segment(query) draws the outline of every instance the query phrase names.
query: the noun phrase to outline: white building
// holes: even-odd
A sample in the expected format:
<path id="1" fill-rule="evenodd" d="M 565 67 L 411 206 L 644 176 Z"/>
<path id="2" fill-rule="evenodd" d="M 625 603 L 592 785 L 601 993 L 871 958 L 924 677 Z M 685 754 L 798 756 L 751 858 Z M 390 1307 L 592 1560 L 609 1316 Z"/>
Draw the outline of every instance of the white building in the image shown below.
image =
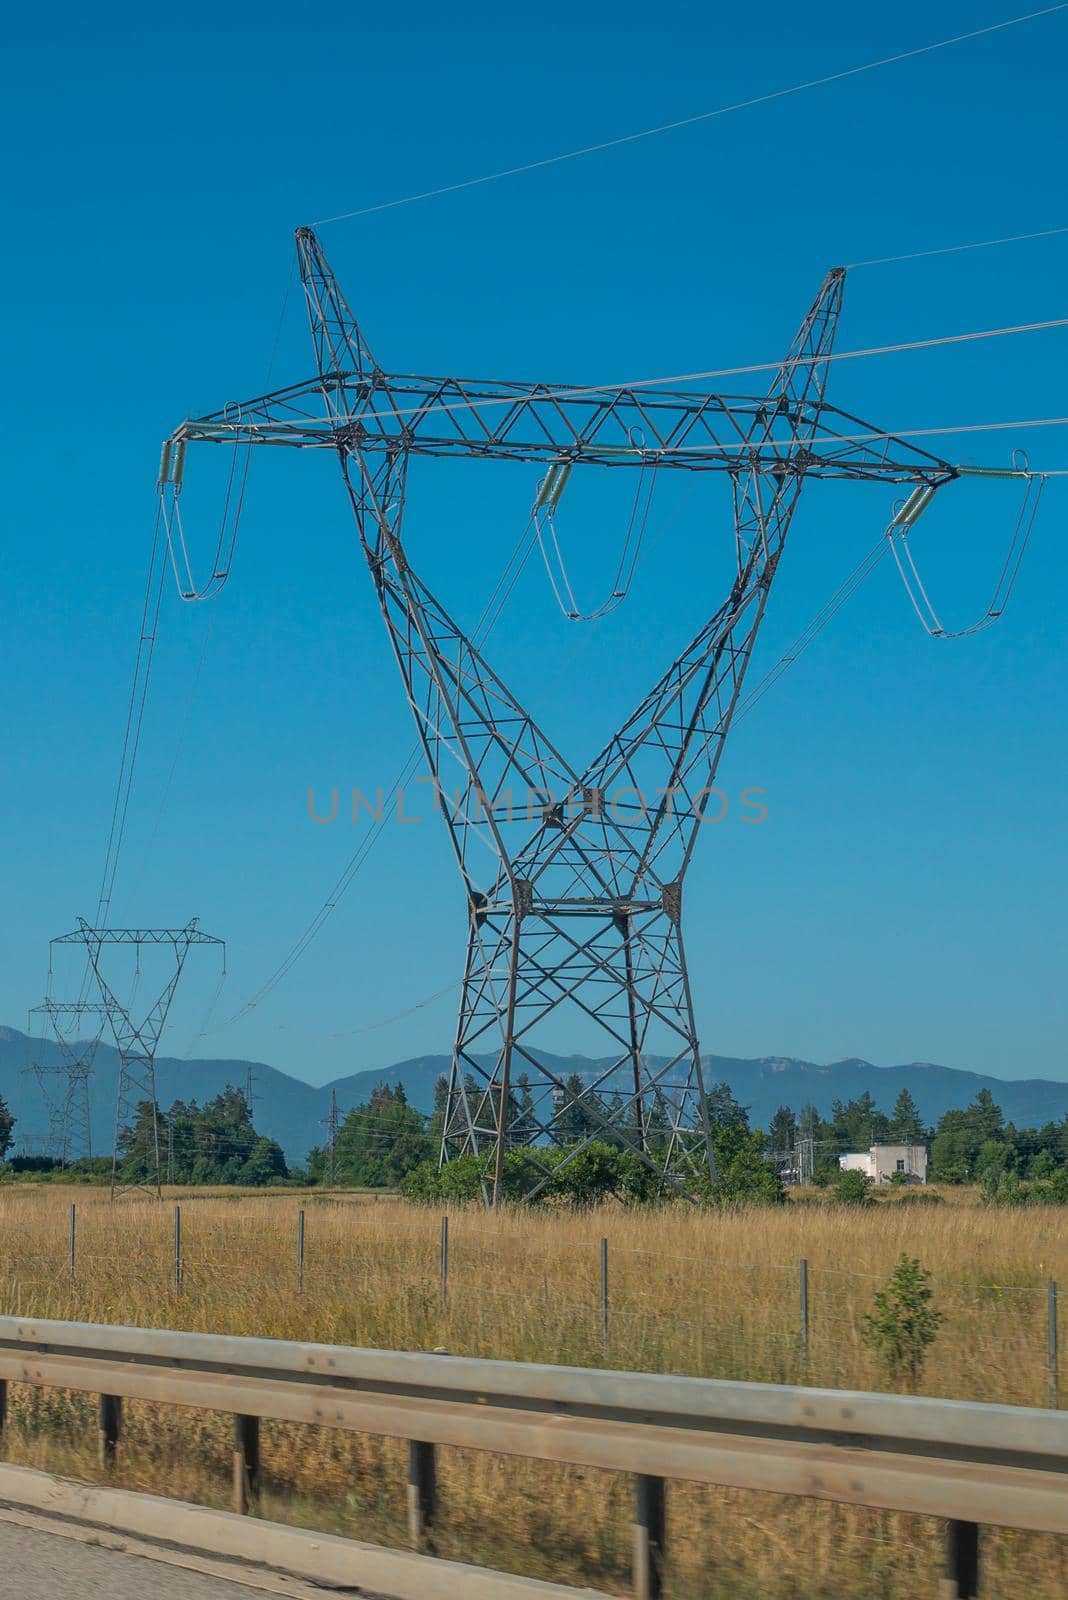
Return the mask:
<path id="1" fill-rule="evenodd" d="M 875 1183 L 887 1183 L 897 1173 L 904 1174 L 910 1183 L 927 1183 L 927 1150 L 925 1145 L 874 1145 L 866 1152 L 849 1153 L 839 1157 L 839 1165 L 842 1170 L 858 1170 Z"/>

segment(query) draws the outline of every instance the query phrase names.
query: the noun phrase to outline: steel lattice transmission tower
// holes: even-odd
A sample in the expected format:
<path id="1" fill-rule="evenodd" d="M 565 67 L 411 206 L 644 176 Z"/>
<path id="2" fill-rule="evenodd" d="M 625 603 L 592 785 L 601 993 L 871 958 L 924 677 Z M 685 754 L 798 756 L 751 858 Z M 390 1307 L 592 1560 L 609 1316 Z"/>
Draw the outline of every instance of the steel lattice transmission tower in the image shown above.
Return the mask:
<path id="1" fill-rule="evenodd" d="M 537 1153 L 576 1114 L 575 1099 L 543 1045 L 545 1024 L 568 1008 L 596 1026 L 606 1064 L 581 1092 L 580 1123 L 568 1160 L 606 1132 L 683 1193 L 696 1164 L 716 1173 L 681 925 L 683 879 L 701 824 L 701 799 L 713 782 L 801 489 L 809 476 L 935 487 L 958 475 L 951 465 L 892 437 L 859 444 L 853 435 L 875 431 L 825 402 L 828 364 L 842 302 L 844 271 L 829 272 L 766 394 L 754 396 L 390 375 L 378 365 L 311 229 L 301 228 L 295 238 L 318 371 L 309 380 L 182 424 L 165 444 L 160 486 L 170 538 L 181 541 L 180 497 L 186 445 L 192 441 L 328 450 L 338 463 L 466 893 L 468 944 L 441 1155 L 490 1151 L 483 1188 L 488 1201 L 501 1198 L 505 1154 L 513 1145 L 527 1146 L 528 1198 L 551 1180 Z M 736 571 L 729 592 L 600 752 L 586 764 L 571 765 L 416 573 L 401 535 L 409 467 L 416 456 L 536 463 L 543 467 L 722 473 L 731 481 Z"/>
<path id="2" fill-rule="evenodd" d="M 63 1003 L 46 996 L 42 1004 L 31 1010 L 30 1017 L 48 1017 L 61 1054 L 61 1061 L 56 1064 L 37 1062 L 31 1064 L 49 1119 L 50 1138 L 64 1166 L 78 1159 L 91 1159 L 92 1149 L 89 1081 L 107 1013 L 105 1007 L 96 1003 L 81 1001 Z M 82 1018 L 92 1018 L 96 1026 L 87 1036 L 81 1036 Z"/>
<path id="3" fill-rule="evenodd" d="M 116 1096 L 115 1134 L 110 1198 L 137 1190 L 161 1197 L 160 1129 L 155 1066 L 156 1052 L 189 951 L 195 945 L 218 946 L 225 966 L 225 942 L 200 931 L 195 918 L 180 929 L 151 929 L 93 927 L 80 917 L 77 930 L 53 940 L 52 944 L 83 944 L 87 952 L 119 1056 Z M 142 947 L 171 947 L 175 964 L 163 988 L 140 1022 L 135 1022 L 128 1007 L 119 1000 L 103 970 L 103 950 L 111 946 L 135 947 L 139 966 Z M 144 1102 L 151 1106 L 152 1125 L 147 1154 L 147 1180 L 121 1187 L 119 1180 L 119 1137 Z"/>
<path id="4" fill-rule="evenodd" d="M 327 1187 L 333 1187 L 336 1182 L 336 1167 L 337 1143 L 341 1125 L 341 1117 L 337 1101 L 336 1090 L 332 1089 L 328 1114 L 322 1121 L 320 1125 L 326 1129 L 326 1143 L 324 1149 L 324 1182 Z"/>

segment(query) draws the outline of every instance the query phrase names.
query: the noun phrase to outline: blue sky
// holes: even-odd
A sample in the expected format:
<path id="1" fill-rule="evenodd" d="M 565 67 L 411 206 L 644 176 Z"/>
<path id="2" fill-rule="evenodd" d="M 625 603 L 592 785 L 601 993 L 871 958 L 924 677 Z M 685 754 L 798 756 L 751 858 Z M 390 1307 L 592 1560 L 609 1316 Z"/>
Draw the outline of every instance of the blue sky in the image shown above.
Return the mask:
<path id="1" fill-rule="evenodd" d="M 1 120 L 9 161 L 3 305 L 6 580 L 2 596 L 4 916 L 0 928 L 0 1019 L 18 1025 L 43 991 L 49 939 L 95 907 L 152 524 L 159 441 L 184 416 L 309 375 L 312 355 L 295 294 L 279 329 L 295 225 L 685 116 L 999 20 L 1012 6 L 729 7 L 548 4 L 537 18 L 484 5 L 304 17 L 290 5 L 240 2 L 206 15 L 125 6 L 24 8 L 9 24 Z M 994 630 L 955 645 L 925 638 L 888 563 L 732 736 L 722 784 L 766 789 L 767 823 L 709 828 L 687 882 L 688 947 L 704 1048 L 726 1054 L 925 1059 L 1012 1075 L 1065 1076 L 1064 485 L 1052 481 L 1010 613 Z M 382 365 L 400 370 L 600 382 L 776 358 L 830 265 L 1059 225 L 1068 12 L 984 39 L 576 162 L 322 229 L 322 239 Z M 283 958 L 359 841 L 352 824 L 311 825 L 307 788 L 390 786 L 413 732 L 336 474 L 328 459 L 277 453 L 254 463 L 233 581 L 213 606 L 185 607 L 168 592 L 114 910 L 116 921 L 164 924 L 194 915 L 229 942 L 231 972 L 210 1023 L 216 1030 Z M 191 964 L 167 1047 L 264 1059 L 314 1081 L 450 1046 L 454 995 L 377 1028 L 459 976 L 465 912 L 443 829 L 391 826 L 308 955 L 254 1014 L 193 1044 L 215 989 L 215 967 Z M 596 746 L 719 599 L 729 527 L 724 485 L 709 481 L 676 513 L 677 485 L 657 489 L 651 551 L 627 606 L 586 632 L 560 618 L 542 572 L 529 566 L 490 655 L 576 757 Z M 849 348 L 1064 316 L 1065 237 L 855 272 L 848 281 L 839 345 Z M 1054 332 L 837 366 L 829 397 L 883 427 L 925 427 L 1062 415 L 1066 332 Z M 526 519 L 531 472 L 429 465 L 412 480 L 408 551 L 462 623 L 472 624 Z M 867 485 L 806 487 L 753 669 L 769 666 L 879 535 L 891 497 Z M 1016 489 L 971 483 L 942 494 L 915 545 L 946 618 L 967 621 L 983 609 L 1012 531 Z M 560 529 L 589 595 L 613 570 L 628 506 L 614 489 L 597 509 L 585 494 L 562 507 Z M 1019 445 L 1043 468 L 1068 467 L 1065 429 L 945 439 L 947 458 L 1000 463 Z M 203 507 L 197 548 L 208 557 L 211 477 L 191 454 L 189 508 Z"/>

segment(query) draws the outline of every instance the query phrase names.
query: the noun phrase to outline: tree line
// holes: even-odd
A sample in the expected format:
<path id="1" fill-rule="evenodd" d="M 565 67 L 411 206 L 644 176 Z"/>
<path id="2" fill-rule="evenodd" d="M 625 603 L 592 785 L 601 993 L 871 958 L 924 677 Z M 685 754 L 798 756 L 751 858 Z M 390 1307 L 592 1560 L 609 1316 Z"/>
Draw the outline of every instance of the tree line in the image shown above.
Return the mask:
<path id="1" fill-rule="evenodd" d="M 176 1100 L 166 1111 L 147 1100 L 139 1102 L 131 1122 L 120 1130 L 117 1142 L 119 1180 L 126 1185 L 154 1182 L 157 1146 L 162 1180 L 182 1185 L 238 1185 L 260 1187 L 303 1175 L 291 1172 L 280 1143 L 256 1131 L 251 1110 L 242 1090 L 229 1086 L 205 1104 Z M 76 1160 L 64 1168 L 58 1158 L 29 1154 L 8 1159 L 9 1170 L 44 1176 L 52 1172 L 86 1180 L 111 1178 L 112 1156 Z M 12 1143 L 15 1119 L 0 1097 L 0 1160 L 7 1156 Z"/>
<path id="2" fill-rule="evenodd" d="M 280 1143 L 257 1131 L 243 1091 L 229 1086 L 205 1104 L 176 1100 L 166 1111 L 143 1101 L 117 1141 L 122 1182 L 147 1182 L 154 1173 L 154 1143 L 158 1139 L 162 1177 L 177 1184 L 262 1186 L 283 1182 L 401 1190 L 415 1200 L 473 1198 L 482 1192 L 495 1143 L 488 1133 L 478 1149 L 439 1168 L 438 1155 L 446 1112 L 449 1084 L 443 1075 L 435 1084 L 433 1113 L 427 1117 L 410 1104 L 402 1085 L 378 1084 L 367 1101 L 345 1113 L 333 1145 L 312 1149 L 305 1170 L 288 1164 Z M 869 1091 L 846 1102 L 836 1098 L 826 1118 L 812 1105 L 778 1107 L 765 1132 L 756 1128 L 725 1082 L 708 1091 L 711 1136 L 719 1173 L 718 1200 L 771 1204 L 783 1196 L 779 1176 L 802 1141 L 811 1140 L 817 1185 L 839 1180 L 839 1155 L 881 1143 L 925 1145 L 929 1150 L 929 1179 L 944 1184 L 977 1183 L 992 1202 L 1068 1201 L 1068 1118 L 1027 1129 L 1006 1121 L 989 1088 L 980 1089 L 970 1106 L 948 1109 L 934 1125 L 926 1125 L 908 1088 L 900 1090 L 891 1112 L 883 1112 Z M 603 1128 L 611 1107 L 573 1073 L 558 1094 L 550 1139 L 530 1148 L 535 1128 L 532 1086 L 522 1074 L 512 1089 L 504 1177 L 505 1195 L 527 1193 L 535 1167 L 550 1173 L 542 1194 L 588 1201 L 612 1195 L 629 1202 L 649 1199 L 659 1191 L 659 1178 L 638 1158 L 626 1125 L 617 1134 Z M 655 1152 L 670 1134 L 667 1108 L 654 1094 L 645 1106 L 645 1139 Z M 15 1118 L 0 1096 L 0 1162 L 8 1156 L 14 1140 Z M 43 1171 L 60 1164 L 45 1157 L 9 1158 L 8 1169 Z M 697 1163 L 683 1178 L 692 1193 L 707 1183 Z M 110 1174 L 111 1156 L 94 1159 L 91 1167 Z M 74 1164 L 71 1176 L 92 1176 L 84 1162 Z M 465 1086 L 470 1100 L 482 1092 L 471 1078 Z"/>
<path id="3" fill-rule="evenodd" d="M 946 1184 L 978 1183 L 991 1200 L 1024 1190 L 1025 1185 L 1053 1185 L 1041 1198 L 1056 1199 L 1061 1189 L 1068 1199 L 1068 1117 L 1035 1127 L 1019 1127 L 1006 1120 L 990 1089 L 983 1087 L 966 1108 L 948 1108 L 935 1125 L 926 1125 L 908 1088 L 900 1091 L 891 1114 L 883 1113 L 869 1092 L 845 1103 L 834 1100 L 830 1117 L 822 1119 L 812 1105 L 803 1106 L 798 1114 L 788 1107 L 779 1107 L 769 1124 L 769 1149 L 776 1153 L 792 1151 L 801 1138 L 813 1139 L 816 1182 L 824 1183 L 837 1176 L 839 1155 L 878 1144 L 926 1145 L 929 1155 L 928 1180 Z"/>

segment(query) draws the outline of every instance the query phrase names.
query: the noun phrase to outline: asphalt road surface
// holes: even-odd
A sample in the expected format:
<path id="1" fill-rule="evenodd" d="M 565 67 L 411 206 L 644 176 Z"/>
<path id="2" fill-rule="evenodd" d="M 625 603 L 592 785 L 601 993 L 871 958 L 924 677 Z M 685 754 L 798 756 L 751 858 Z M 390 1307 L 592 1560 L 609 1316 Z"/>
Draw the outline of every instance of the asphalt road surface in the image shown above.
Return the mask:
<path id="1" fill-rule="evenodd" d="M 26 1600 L 155 1600 L 264 1600 L 265 1592 L 301 1600 L 317 1595 L 327 1596 L 327 1592 L 295 1580 L 267 1574 L 252 1578 L 250 1585 L 125 1550 L 123 1536 L 106 1533 L 76 1537 L 64 1536 L 0 1519 L 0 1592 Z M 366 1594 L 361 1600 L 375 1600 Z"/>

